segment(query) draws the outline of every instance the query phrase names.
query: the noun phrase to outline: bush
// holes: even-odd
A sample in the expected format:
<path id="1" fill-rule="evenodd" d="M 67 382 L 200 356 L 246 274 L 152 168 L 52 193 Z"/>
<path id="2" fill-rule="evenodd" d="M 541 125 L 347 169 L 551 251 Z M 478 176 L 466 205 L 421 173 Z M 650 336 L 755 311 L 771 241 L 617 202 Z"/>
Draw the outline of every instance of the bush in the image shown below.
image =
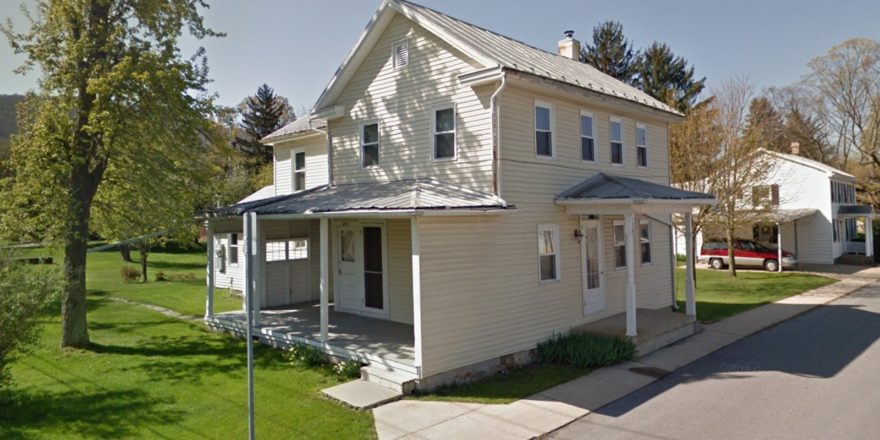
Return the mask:
<path id="1" fill-rule="evenodd" d="M 360 370 L 362 366 L 359 362 L 354 361 L 350 360 L 346 360 L 336 364 L 333 367 L 334 372 L 340 376 L 345 378 L 352 379 L 360 377 Z"/>
<path id="2" fill-rule="evenodd" d="M 155 281 L 159 282 L 168 281 L 170 280 L 168 276 L 163 272 L 160 271 L 155 274 Z"/>
<path id="3" fill-rule="evenodd" d="M 631 341 L 613 336 L 593 334 L 577 334 L 572 333 L 564 335 L 556 335 L 547 341 L 538 344 L 538 353 L 544 361 L 562 364 L 566 364 L 581 368 L 595 368 L 607 366 L 630 360 L 636 356 L 636 347 Z"/>
<path id="4" fill-rule="evenodd" d="M 323 352 L 319 348 L 305 344 L 296 344 L 287 350 L 287 357 L 290 362 L 303 365 L 309 367 L 313 367 L 326 365 L 327 361 Z"/>
<path id="5" fill-rule="evenodd" d="M 120 274 L 124 283 L 130 283 L 137 282 L 141 277 L 141 272 L 137 269 L 133 267 L 127 266 L 123 266 L 120 270 Z"/>

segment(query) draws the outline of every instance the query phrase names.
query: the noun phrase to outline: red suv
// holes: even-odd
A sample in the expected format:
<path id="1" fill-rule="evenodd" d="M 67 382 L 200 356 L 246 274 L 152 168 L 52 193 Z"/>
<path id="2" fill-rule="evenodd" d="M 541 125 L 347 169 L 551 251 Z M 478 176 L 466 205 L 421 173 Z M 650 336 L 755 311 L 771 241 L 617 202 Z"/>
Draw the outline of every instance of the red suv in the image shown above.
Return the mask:
<path id="1" fill-rule="evenodd" d="M 777 248 L 758 242 L 750 240 L 734 240 L 734 256 L 737 266 L 745 266 L 762 267 L 768 271 L 778 271 L 779 265 Z M 726 241 L 720 240 L 711 240 L 703 243 L 700 253 L 699 261 L 707 263 L 714 269 L 724 269 L 729 263 L 728 251 Z M 783 250 L 782 255 L 782 268 L 792 268 L 798 263 L 794 254 Z"/>

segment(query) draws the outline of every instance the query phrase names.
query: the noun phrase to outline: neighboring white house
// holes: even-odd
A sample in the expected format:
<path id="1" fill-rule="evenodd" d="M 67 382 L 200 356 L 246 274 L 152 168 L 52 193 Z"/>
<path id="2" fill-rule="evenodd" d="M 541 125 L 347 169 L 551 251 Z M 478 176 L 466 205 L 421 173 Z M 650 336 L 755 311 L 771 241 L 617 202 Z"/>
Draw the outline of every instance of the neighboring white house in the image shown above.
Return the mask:
<path id="1" fill-rule="evenodd" d="M 470 372 L 523 362 L 540 341 L 595 321 L 621 316 L 620 333 L 637 337 L 639 313 L 672 308 L 674 267 L 670 221 L 672 213 L 690 213 L 695 206 L 714 203 L 712 196 L 669 187 L 668 127 L 682 116 L 661 102 L 576 60 L 580 45 L 570 34 L 559 43 L 559 54 L 546 52 L 421 6 L 398 0 L 385 0 L 316 103 L 312 114 L 263 139 L 275 148 L 275 183 L 239 204 L 217 210 L 208 220 L 210 254 L 207 323 L 224 329 L 242 329 L 243 313 L 214 313 L 213 292 L 222 286 L 255 294 L 261 337 L 275 343 L 308 342 L 338 356 L 359 359 L 383 370 L 370 372 L 398 384 L 411 381 L 426 387 L 466 377 Z M 691 281 L 686 310 L 692 324 L 695 311 Z"/>
<path id="2" fill-rule="evenodd" d="M 781 245 L 784 250 L 795 253 L 800 263 L 833 264 L 846 255 L 856 255 L 871 259 L 873 254 L 873 236 L 864 232 L 872 230 L 873 207 L 858 204 L 854 176 L 825 164 L 801 156 L 798 143 L 792 143 L 790 154 L 766 150 L 762 151 L 773 165 L 765 183 L 752 187 L 752 198 L 767 198 L 773 209 L 766 222 L 756 224 L 738 231 L 735 238 L 755 240 L 775 245 Z M 685 241 L 682 233 L 677 235 L 677 254 L 684 254 Z M 704 232 L 696 234 L 697 250 L 702 245 Z"/>

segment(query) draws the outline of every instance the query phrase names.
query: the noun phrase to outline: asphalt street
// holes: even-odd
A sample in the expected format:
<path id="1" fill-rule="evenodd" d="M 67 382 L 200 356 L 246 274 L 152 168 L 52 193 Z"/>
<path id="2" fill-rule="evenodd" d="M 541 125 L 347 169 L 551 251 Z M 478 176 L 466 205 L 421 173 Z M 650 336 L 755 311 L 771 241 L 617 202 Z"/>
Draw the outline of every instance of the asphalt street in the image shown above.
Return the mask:
<path id="1" fill-rule="evenodd" d="M 880 291 L 880 283 L 875 283 L 841 299 L 734 343 L 582 418 L 547 437 L 559 439 L 880 439 Z"/>

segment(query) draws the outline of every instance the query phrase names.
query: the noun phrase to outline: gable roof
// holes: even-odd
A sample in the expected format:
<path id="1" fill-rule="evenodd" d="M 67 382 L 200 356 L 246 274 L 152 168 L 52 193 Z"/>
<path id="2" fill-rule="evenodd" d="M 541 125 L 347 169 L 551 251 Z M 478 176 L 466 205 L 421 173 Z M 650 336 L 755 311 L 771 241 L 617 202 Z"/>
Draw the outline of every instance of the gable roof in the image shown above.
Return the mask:
<path id="1" fill-rule="evenodd" d="M 713 195 L 683 190 L 638 179 L 611 175 L 601 172 L 557 194 L 556 201 L 573 200 L 620 200 L 624 199 L 635 200 L 693 200 L 714 199 Z"/>
<path id="2" fill-rule="evenodd" d="M 820 171 L 831 177 L 843 178 L 849 180 L 854 180 L 855 176 L 826 164 L 798 155 L 783 153 L 765 149 L 762 149 L 765 153 L 773 155 L 781 159 L 785 160 L 815 169 Z"/>
<path id="3" fill-rule="evenodd" d="M 260 142 L 265 143 L 277 142 L 277 141 L 297 135 L 326 128 L 326 121 L 321 121 L 304 116 L 289 123 L 261 139 Z"/>
<path id="4" fill-rule="evenodd" d="M 679 112 L 645 93 L 602 72 L 590 65 L 540 49 L 425 7 L 403 0 L 385 0 L 371 19 L 354 48 L 345 59 L 317 101 L 315 108 L 322 109 L 333 104 L 362 61 L 374 46 L 380 35 L 396 13 L 403 15 L 486 67 L 500 67 L 557 81 L 577 87 L 628 101 L 677 116 L 683 115 Z"/>

